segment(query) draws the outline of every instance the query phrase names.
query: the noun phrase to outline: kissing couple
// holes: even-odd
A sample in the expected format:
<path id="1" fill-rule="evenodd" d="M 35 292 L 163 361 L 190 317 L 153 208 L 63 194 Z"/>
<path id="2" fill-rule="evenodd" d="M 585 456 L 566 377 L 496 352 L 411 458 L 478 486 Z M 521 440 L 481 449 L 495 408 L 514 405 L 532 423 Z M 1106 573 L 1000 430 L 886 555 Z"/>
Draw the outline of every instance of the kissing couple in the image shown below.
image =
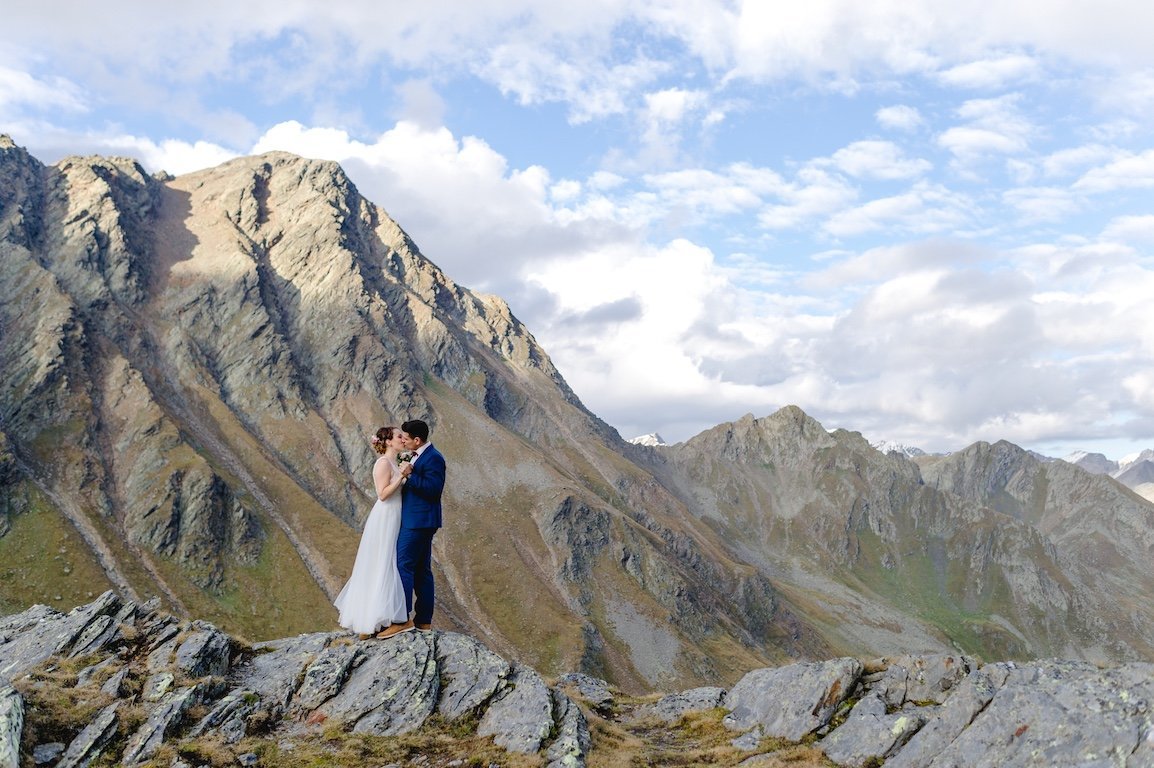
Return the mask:
<path id="1" fill-rule="evenodd" d="M 398 427 L 382 426 L 371 439 L 372 448 L 379 454 L 372 471 L 377 498 L 366 521 L 350 578 L 335 600 L 340 626 L 358 633 L 362 640 L 374 637 L 385 639 L 414 630 L 431 631 L 434 602 L 434 579 L 432 571 L 432 540 L 442 523 L 441 499 L 446 477 L 446 463 L 443 456 L 429 440 L 429 427 L 423 420 L 409 420 Z"/>

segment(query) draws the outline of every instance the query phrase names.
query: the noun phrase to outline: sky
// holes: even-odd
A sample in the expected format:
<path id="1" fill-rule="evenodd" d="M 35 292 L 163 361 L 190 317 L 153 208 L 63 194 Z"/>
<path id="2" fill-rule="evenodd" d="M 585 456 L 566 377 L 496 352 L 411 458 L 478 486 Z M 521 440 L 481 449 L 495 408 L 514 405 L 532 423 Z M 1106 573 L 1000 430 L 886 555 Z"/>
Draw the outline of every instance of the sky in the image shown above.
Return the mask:
<path id="1" fill-rule="evenodd" d="M 1154 136 L 1154 4 L 1140 0 L 837 0 L 718 2 L 707 0 L 503 0 L 199 2 L 183 4 L 43 0 L 5 9 L 0 30 L 0 130 L 47 164 L 73 154 L 128 155 L 150 170 L 182 174 L 238 157 L 277 149 L 340 162 L 362 194 L 388 211 L 432 261 L 463 287 L 504 297 L 587 407 L 628 438 L 655 431 L 672 444 L 721 423 L 795 404 L 829 428 L 940 452 L 1003 439 L 1056 458 L 1082 449 L 1116 459 L 1154 445 Z"/>

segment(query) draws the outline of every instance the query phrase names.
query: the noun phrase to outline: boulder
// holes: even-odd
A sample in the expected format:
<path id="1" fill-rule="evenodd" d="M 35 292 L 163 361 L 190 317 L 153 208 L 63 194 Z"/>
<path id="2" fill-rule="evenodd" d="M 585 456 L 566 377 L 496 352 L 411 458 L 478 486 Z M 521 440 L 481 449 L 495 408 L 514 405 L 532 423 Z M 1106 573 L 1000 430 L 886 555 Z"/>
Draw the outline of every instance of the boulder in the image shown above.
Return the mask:
<path id="1" fill-rule="evenodd" d="M 641 719 L 652 717 L 668 723 L 675 722 L 688 712 L 713 709 L 722 705 L 726 695 L 726 689 L 718 687 L 701 687 L 664 696 L 653 703 L 639 707 L 634 711 L 631 719 Z"/>
<path id="2" fill-rule="evenodd" d="M 746 731 L 757 728 L 762 736 L 779 737 L 796 741 L 826 725 L 842 702 L 850 695 L 863 671 L 862 662 L 849 657 L 820 662 L 806 662 L 775 668 L 764 668 L 747 673 L 727 694 L 722 705 L 730 712 L 722 721 L 731 730 Z"/>
<path id="3" fill-rule="evenodd" d="M 440 684 L 435 661 L 432 633 L 409 632 L 382 642 L 372 641 L 362 645 L 363 660 L 351 673 L 339 692 L 318 709 L 329 721 L 350 726 L 354 732 L 388 736 L 410 732 L 421 726 L 435 710 Z"/>
<path id="4" fill-rule="evenodd" d="M 504 689 L 512 670 L 511 664 L 471 637 L 453 633 L 438 633 L 436 655 L 443 685 L 437 708 L 438 713 L 447 719 L 452 720 L 479 711 L 500 691 Z"/>
<path id="5" fill-rule="evenodd" d="M 820 741 L 821 748 L 829 758 L 839 765 L 854 768 L 863 768 L 891 755 L 903 746 L 925 723 L 926 716 L 916 709 L 889 713 L 885 701 L 880 692 L 872 692 L 855 704 L 845 722 Z"/>
<path id="6" fill-rule="evenodd" d="M 520 665 L 515 665 L 507 687 L 493 700 L 479 723 L 478 734 L 482 736 L 493 736 L 495 743 L 510 751 L 531 754 L 538 752 L 554 728 L 553 703 L 550 691 L 538 674 L 530 668 Z"/>

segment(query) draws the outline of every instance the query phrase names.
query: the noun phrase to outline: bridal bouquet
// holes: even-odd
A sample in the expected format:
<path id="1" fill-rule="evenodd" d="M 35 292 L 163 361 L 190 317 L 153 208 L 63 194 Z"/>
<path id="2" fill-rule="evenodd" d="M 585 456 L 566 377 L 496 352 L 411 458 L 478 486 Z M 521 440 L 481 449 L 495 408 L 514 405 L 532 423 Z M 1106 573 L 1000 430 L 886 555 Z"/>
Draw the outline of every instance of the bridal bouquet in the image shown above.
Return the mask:
<path id="1" fill-rule="evenodd" d="M 398 454 L 398 464 L 403 463 L 411 461 L 415 457 L 415 452 L 404 451 L 399 453 Z"/>

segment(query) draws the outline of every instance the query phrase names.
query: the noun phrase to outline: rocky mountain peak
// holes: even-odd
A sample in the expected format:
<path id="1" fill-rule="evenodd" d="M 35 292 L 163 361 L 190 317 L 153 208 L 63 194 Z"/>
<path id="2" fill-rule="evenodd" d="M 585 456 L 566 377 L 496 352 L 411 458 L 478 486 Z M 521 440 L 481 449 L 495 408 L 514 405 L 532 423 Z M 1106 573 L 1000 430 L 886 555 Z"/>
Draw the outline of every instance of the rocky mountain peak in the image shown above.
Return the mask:
<path id="1" fill-rule="evenodd" d="M 32 605 L 82 603 L 107 587 L 138 603 L 154 595 L 176 616 L 197 617 L 259 641 L 333 629 L 332 599 L 349 573 L 371 496 L 369 435 L 379 426 L 423 416 L 450 465 L 445 529 L 437 536 L 438 619 L 517 660 L 554 674 L 576 669 L 636 691 L 721 680 L 728 683 L 741 668 L 840 656 L 964 651 L 993 658 L 1063 655 L 1102 661 L 1153 659 L 1152 507 L 1113 481 L 1060 462 L 1041 463 L 1010 444 L 981 444 L 947 458 L 878 453 L 858 432 L 829 430 L 795 406 L 721 425 L 682 443 L 652 451 L 629 445 L 579 402 L 530 333 L 501 299 L 472 292 L 436 267 L 380 206 L 363 198 L 338 165 L 275 152 L 180 176 L 148 175 L 131 159 L 74 157 L 46 167 L 18 148 L 0 149 L 0 363 L 7 380 L 0 393 L 0 615 Z"/>

